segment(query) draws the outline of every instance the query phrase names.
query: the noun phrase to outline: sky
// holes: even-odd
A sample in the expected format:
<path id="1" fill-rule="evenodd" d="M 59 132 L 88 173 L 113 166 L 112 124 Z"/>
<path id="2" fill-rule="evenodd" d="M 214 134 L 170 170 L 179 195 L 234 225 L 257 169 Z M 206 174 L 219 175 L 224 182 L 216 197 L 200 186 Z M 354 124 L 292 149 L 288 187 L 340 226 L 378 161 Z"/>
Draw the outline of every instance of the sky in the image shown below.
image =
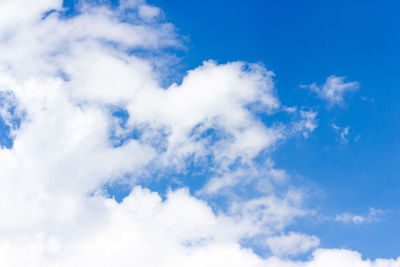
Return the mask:
<path id="1" fill-rule="evenodd" d="M 275 267 L 358 266 L 365 267 L 400 266 L 400 208 L 399 204 L 400 112 L 398 67 L 400 42 L 398 13 L 400 5 L 397 1 L 249 1 L 105 0 L 97 1 L 81 0 L 1 0 L 0 5 L 0 213 L 0 266 L 234 266 Z"/>

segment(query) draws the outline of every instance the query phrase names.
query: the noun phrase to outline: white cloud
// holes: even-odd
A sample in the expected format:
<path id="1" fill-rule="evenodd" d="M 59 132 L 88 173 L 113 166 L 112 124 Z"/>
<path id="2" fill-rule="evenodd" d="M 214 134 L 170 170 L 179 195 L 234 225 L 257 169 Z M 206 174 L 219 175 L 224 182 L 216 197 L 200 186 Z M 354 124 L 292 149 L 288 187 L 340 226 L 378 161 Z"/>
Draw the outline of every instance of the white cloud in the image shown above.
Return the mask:
<path id="1" fill-rule="evenodd" d="M 369 260 L 370 259 L 363 260 L 360 254 L 356 252 L 342 249 L 318 249 L 313 254 L 313 260 L 307 263 L 305 266 L 310 267 L 318 267 L 322 266 L 327 267 L 346 266 L 369 267 L 395 267 L 400 266 L 400 257 L 396 260 L 392 259 L 377 259 L 373 261 Z"/>
<path id="2" fill-rule="evenodd" d="M 362 98 L 360 99 L 367 102 L 374 103 L 375 102 L 375 98 L 368 98 L 364 96 L 359 97 Z"/>
<path id="3" fill-rule="evenodd" d="M 139 8 L 139 16 L 145 20 L 149 21 L 157 17 L 160 13 L 160 9 L 156 7 L 147 5 L 141 5 Z"/>
<path id="4" fill-rule="evenodd" d="M 274 167 L 274 163 L 270 160 L 267 160 L 261 170 L 254 166 L 243 167 L 234 171 L 226 172 L 219 176 L 215 176 L 209 179 L 203 188 L 197 192 L 197 195 L 206 196 L 214 195 L 218 194 L 222 194 L 230 192 L 233 188 L 247 186 L 252 183 L 256 182 L 255 189 L 260 192 L 270 192 L 274 189 L 274 184 L 284 184 L 288 179 L 288 175 L 286 171 L 282 169 L 278 169 Z"/>
<path id="5" fill-rule="evenodd" d="M 253 161 L 260 153 L 272 150 L 278 142 L 296 133 L 311 132 L 316 128 L 314 112 L 300 112 L 291 124 L 264 125 L 254 114 L 255 109 L 266 116 L 281 109 L 273 83 L 273 73 L 259 65 L 240 62 L 221 64 L 210 61 L 188 72 L 181 83 L 162 88 L 155 66 L 159 58 L 140 56 L 130 52 L 138 48 L 163 54 L 163 48 L 181 46 L 172 25 L 162 22 L 143 22 L 148 18 L 156 16 L 155 9 L 140 11 L 145 1 L 122 1 L 120 8 L 111 10 L 100 6 L 83 5 L 80 15 L 69 18 L 58 17 L 63 1 L 0 1 L 0 90 L 7 98 L 0 114 L 7 123 L 19 118 L 21 125 L 12 129 L 13 147 L 0 149 L 0 266 L 242 266 L 312 266 L 316 262 L 323 264 L 335 252 L 337 262 L 349 260 L 368 266 L 376 266 L 350 251 L 317 250 L 310 262 L 295 262 L 274 257 L 263 259 L 251 250 L 240 246 L 240 240 L 257 236 L 268 237 L 280 233 L 298 217 L 309 213 L 303 204 L 304 196 L 299 189 L 280 192 L 260 190 L 257 195 L 245 198 L 235 195 L 225 207 L 214 211 L 209 203 L 191 195 L 186 189 L 170 191 L 164 201 L 158 193 L 137 186 L 120 204 L 104 195 L 103 186 L 127 175 L 133 185 L 141 179 L 152 179 L 152 174 L 172 169 L 185 173 L 188 157 L 195 164 L 211 157 L 210 169 L 221 181 L 232 174 L 231 165 L 237 164 L 239 170 L 250 170 L 247 174 L 238 172 L 221 185 L 210 186 L 207 193 L 219 192 L 223 188 L 240 184 L 234 179 L 251 180 L 262 176 L 263 181 L 284 182 L 287 178 L 286 172 L 276 168 L 268 160 L 258 165 Z M 115 108 L 125 110 L 130 116 L 123 127 L 112 113 Z M 300 254 L 312 246 L 298 232 L 294 237 L 302 240 Z M 383 266 L 399 266 L 394 260 L 379 260 Z M 135 138 L 126 137 L 138 128 L 141 133 Z M 122 141 L 118 146 L 109 137 L 113 134 Z M 129 12 L 132 23 L 120 18 Z M 43 19 L 44 11 L 57 10 Z M 294 253 L 277 250 L 276 254 Z"/>
<path id="6" fill-rule="evenodd" d="M 274 236 L 267 239 L 266 242 L 274 255 L 282 256 L 289 255 L 294 255 L 303 254 L 314 248 L 318 247 L 320 242 L 316 236 L 311 236 L 300 233 L 291 232 L 286 235 Z"/>
<path id="7" fill-rule="evenodd" d="M 302 133 L 304 137 L 308 137 L 308 135 L 316 129 L 318 125 L 317 117 L 318 113 L 315 111 L 309 110 L 311 111 L 301 110 L 300 109 L 299 113 L 301 120 L 295 122 L 293 127 L 292 129 L 293 131 Z"/>
<path id="8" fill-rule="evenodd" d="M 332 128 L 337 132 L 338 136 L 337 140 L 342 143 L 347 143 L 348 141 L 347 137 L 349 134 L 350 128 L 349 126 L 345 127 L 341 127 L 336 125 L 337 124 L 332 124 Z"/>
<path id="9" fill-rule="evenodd" d="M 373 222 L 379 220 L 379 217 L 385 212 L 382 210 L 378 209 L 370 208 L 369 213 L 366 215 L 359 215 L 346 212 L 336 215 L 334 219 L 335 221 L 343 223 L 352 223 L 356 224 L 367 223 Z"/>
<path id="10" fill-rule="evenodd" d="M 348 223 L 352 223 L 359 224 L 365 222 L 365 217 L 358 215 L 354 215 L 347 213 L 343 213 L 335 216 L 335 221 L 339 222 Z"/>
<path id="11" fill-rule="evenodd" d="M 322 87 L 317 85 L 314 83 L 310 85 L 302 85 L 303 88 L 308 88 L 312 91 L 316 93 L 319 97 L 327 102 L 329 107 L 332 107 L 336 105 L 342 106 L 344 103 L 344 97 L 347 93 L 355 91 L 359 89 L 359 83 L 355 81 L 351 82 L 344 82 L 345 77 L 339 77 L 334 75 L 330 75 L 327 79 Z"/>
<path id="12" fill-rule="evenodd" d="M 251 251 L 240 247 L 237 241 L 240 235 L 246 235 L 251 228 L 243 217 L 228 217 L 214 214 L 211 208 L 202 201 L 190 196 L 186 190 L 170 192 L 164 202 L 158 194 L 142 188 L 138 187 L 120 204 L 100 196 L 91 197 L 62 196 L 55 194 L 47 195 L 47 200 L 43 199 L 44 209 L 32 213 L 37 221 L 33 224 L 28 222 L 22 228 L 20 224 L 13 228 L 10 226 L 0 242 L 0 260 L 1 266 L 83 266 L 170 266 L 263 266 L 267 267 L 280 266 L 400 266 L 400 261 L 379 259 L 375 261 L 363 260 L 358 253 L 346 250 L 316 250 L 309 262 L 298 262 L 270 257 L 262 259 Z M 300 253 L 318 245 L 318 241 L 316 237 L 290 232 L 287 236 L 273 237 L 267 241 L 276 255 L 287 255 Z"/>

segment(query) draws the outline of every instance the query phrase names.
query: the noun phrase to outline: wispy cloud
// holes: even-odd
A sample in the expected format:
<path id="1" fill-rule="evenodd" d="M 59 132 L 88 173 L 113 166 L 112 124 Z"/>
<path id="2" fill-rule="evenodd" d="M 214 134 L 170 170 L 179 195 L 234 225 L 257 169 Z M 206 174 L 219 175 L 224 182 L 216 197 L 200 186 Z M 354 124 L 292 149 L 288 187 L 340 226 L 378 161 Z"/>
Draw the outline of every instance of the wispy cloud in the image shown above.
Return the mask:
<path id="1" fill-rule="evenodd" d="M 380 216 L 384 213 L 384 211 L 379 209 L 370 208 L 369 213 L 365 215 L 359 215 L 351 213 L 346 212 L 339 214 L 334 217 L 334 221 L 344 223 L 351 223 L 355 224 L 370 223 L 379 220 Z"/>
<path id="2" fill-rule="evenodd" d="M 320 98 L 328 103 L 328 107 L 330 108 L 336 105 L 339 106 L 343 106 L 344 102 L 344 97 L 347 93 L 352 92 L 358 90 L 360 86 L 358 82 L 354 81 L 350 82 L 346 82 L 344 81 L 346 77 L 341 77 L 332 75 L 327 78 L 325 82 L 322 86 L 318 86 L 315 82 L 310 85 L 301 85 L 302 88 L 309 88 L 313 92 L 317 94 Z"/>
<path id="3" fill-rule="evenodd" d="M 332 124 L 332 128 L 337 132 L 338 136 L 337 140 L 342 143 L 346 143 L 348 142 L 348 138 L 347 137 L 349 134 L 350 128 L 349 126 L 345 127 L 340 127 L 335 124 Z"/>
<path id="4" fill-rule="evenodd" d="M 375 102 L 375 98 L 368 98 L 364 96 L 359 97 L 362 98 L 360 99 L 367 102 L 374 103 Z"/>

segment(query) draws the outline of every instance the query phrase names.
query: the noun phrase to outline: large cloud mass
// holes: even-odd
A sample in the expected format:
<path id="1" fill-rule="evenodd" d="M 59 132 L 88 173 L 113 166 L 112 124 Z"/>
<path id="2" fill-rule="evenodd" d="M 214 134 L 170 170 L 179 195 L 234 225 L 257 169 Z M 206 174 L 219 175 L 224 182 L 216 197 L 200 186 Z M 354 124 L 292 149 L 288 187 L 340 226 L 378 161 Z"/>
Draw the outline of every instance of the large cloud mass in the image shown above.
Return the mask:
<path id="1" fill-rule="evenodd" d="M 162 81 L 171 56 L 169 51 L 183 46 L 173 27 L 159 18 L 160 10 L 141 1 L 122 1 L 118 7 L 80 3 L 78 14 L 66 16 L 60 0 L 0 0 L 0 112 L 3 128 L 10 140 L 0 148 L 0 266 L 289 266 L 400 266 L 400 260 L 362 260 L 358 253 L 339 249 L 315 249 L 309 262 L 288 260 L 287 256 L 305 253 L 319 245 L 319 238 L 300 233 L 285 233 L 285 229 L 295 218 L 311 214 L 303 204 L 302 190 L 292 189 L 277 193 L 274 186 L 287 183 L 287 172 L 275 168 L 269 154 L 277 144 L 294 135 L 306 135 L 316 128 L 316 111 L 283 108 L 275 93 L 272 73 L 260 65 L 234 62 L 221 65 L 210 60 L 188 72 L 180 83 L 164 87 Z M 180 189 L 170 190 L 165 196 L 137 185 L 121 203 L 108 196 L 106 187 L 123 181 L 135 185 L 154 179 L 172 179 L 168 174 L 187 174 L 193 166 L 206 169 L 204 186 L 193 194 L 181 180 Z M 287 112 L 291 119 L 286 122 L 267 124 L 261 119 L 277 112 Z M 256 243 L 267 251 L 264 255 L 254 253 L 251 247 Z M 244 246 L 242 240 L 248 240 L 252 245 Z"/>

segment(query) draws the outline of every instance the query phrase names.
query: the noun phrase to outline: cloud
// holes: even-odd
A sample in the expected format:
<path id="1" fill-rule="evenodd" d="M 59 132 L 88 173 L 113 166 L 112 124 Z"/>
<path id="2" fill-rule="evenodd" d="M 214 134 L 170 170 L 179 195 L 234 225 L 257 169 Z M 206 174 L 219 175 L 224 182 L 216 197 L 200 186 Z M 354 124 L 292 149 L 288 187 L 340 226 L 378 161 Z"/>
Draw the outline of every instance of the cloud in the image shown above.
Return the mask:
<path id="1" fill-rule="evenodd" d="M 332 128 L 337 132 L 338 136 L 337 140 L 342 143 L 347 143 L 348 141 L 347 137 L 349 134 L 350 127 L 349 126 L 345 127 L 340 127 L 335 124 L 332 124 Z"/>
<path id="2" fill-rule="evenodd" d="M 159 8 L 153 6 L 145 5 L 141 5 L 139 8 L 139 16 L 145 20 L 151 20 L 157 17 L 160 13 L 161 12 Z"/>
<path id="3" fill-rule="evenodd" d="M 223 173 L 222 175 L 211 177 L 203 187 L 201 190 L 197 191 L 197 195 L 206 196 L 211 196 L 213 195 L 231 193 L 232 189 L 239 187 L 248 186 L 253 183 L 255 183 L 255 190 L 262 192 L 268 192 L 273 190 L 274 184 L 284 184 L 288 179 L 288 175 L 285 170 L 276 168 L 272 160 L 268 160 L 263 164 L 265 164 L 261 170 L 255 166 L 250 166 L 239 168 L 233 171 Z"/>
<path id="4" fill-rule="evenodd" d="M 334 219 L 336 222 L 347 223 L 352 223 L 357 224 L 368 223 L 373 222 L 379 220 L 379 217 L 385 212 L 382 210 L 378 209 L 370 208 L 369 213 L 366 215 L 357 215 L 345 212 L 345 213 L 340 214 L 336 215 Z"/>
<path id="5" fill-rule="evenodd" d="M 300 109 L 299 114 L 301 118 L 302 119 L 295 123 L 293 128 L 296 132 L 300 132 L 302 133 L 304 137 L 306 137 L 317 128 L 318 124 L 317 118 L 318 112 L 310 110 L 306 111 L 307 110 L 301 110 Z"/>
<path id="6" fill-rule="evenodd" d="M 148 266 L 263 266 L 297 266 L 364 266 L 399 266 L 400 260 L 362 260 L 360 254 L 346 250 L 327 249 L 314 251 L 312 259 L 303 263 L 275 257 L 261 258 L 248 249 L 241 248 L 235 240 L 238 233 L 243 234 L 251 228 L 242 226 L 237 219 L 214 214 L 211 208 L 202 201 L 190 196 L 186 190 L 171 191 L 164 202 L 158 194 L 137 186 L 121 204 L 101 196 L 90 198 L 67 198 L 54 195 L 49 197 L 42 215 L 48 215 L 33 225 L 26 225 L 24 237 L 19 235 L 20 227 L 10 229 L 0 242 L 0 262 L 2 266 L 55 266 L 129 266 L 133 265 Z M 319 241 L 314 237 L 290 232 L 287 236 L 273 237 L 268 242 L 278 254 L 287 253 L 297 253 L 316 246 Z M 63 209 L 58 209 L 62 203 Z"/>
<path id="7" fill-rule="evenodd" d="M 291 232 L 286 235 L 276 236 L 271 237 L 266 240 L 266 242 L 274 255 L 282 256 L 289 255 L 294 255 L 303 254 L 312 249 L 319 246 L 320 240 L 315 236 L 309 236 L 304 234 Z"/>
<path id="8" fill-rule="evenodd" d="M 353 223 L 358 224 L 362 223 L 366 221 L 365 217 L 357 215 L 353 215 L 348 213 L 343 213 L 335 216 L 335 221 L 339 222 L 348 223 Z"/>
<path id="9" fill-rule="evenodd" d="M 362 98 L 360 99 L 367 102 L 374 103 L 375 102 L 375 98 L 368 98 L 364 96 L 359 97 Z"/>
<path id="10" fill-rule="evenodd" d="M 155 18 L 157 9 L 146 8 L 145 1 L 121 1 L 120 7 L 111 9 L 101 5 L 80 4 L 78 15 L 65 16 L 61 1 L 0 1 L 0 88 L 2 97 L 0 115 L 11 128 L 12 146 L 0 148 L 0 237 L 0 266 L 262 266 L 329 266 L 333 253 L 337 263 L 349 261 L 374 267 L 375 262 L 363 261 L 357 253 L 341 250 L 316 250 L 311 261 L 298 262 L 278 257 L 263 257 L 240 245 L 243 239 L 276 237 L 299 217 L 310 214 L 305 206 L 303 190 L 286 187 L 280 191 L 275 190 L 275 183 L 285 184 L 289 178 L 286 172 L 275 167 L 269 156 L 279 143 L 294 135 L 312 132 L 316 126 L 316 112 L 291 110 L 294 119 L 287 123 L 264 124 L 258 115 L 268 116 L 284 110 L 277 96 L 272 73 L 259 64 L 233 62 L 224 64 L 208 61 L 185 74 L 182 81 L 163 87 L 158 65 L 169 60 L 172 51 L 183 46 L 172 25 Z M 187 174 L 192 166 L 206 169 L 205 189 L 195 196 L 186 187 L 166 192 L 155 192 L 138 185 L 159 179 L 172 179 L 170 173 Z M 296 232 L 272 241 L 276 255 L 292 255 L 306 252 L 317 245 L 316 239 Z M 119 203 L 106 195 L 104 187 L 126 178 L 135 188 Z M 225 202 L 213 202 L 209 195 L 219 194 L 225 189 L 230 193 Z M 302 248 L 295 252 L 282 246 L 282 242 L 293 242 Z M 382 264 L 399 264 L 394 260 L 376 260 Z"/>
<path id="11" fill-rule="evenodd" d="M 328 267 L 343 266 L 378 267 L 391 267 L 400 266 L 400 257 L 396 260 L 392 259 L 377 259 L 373 261 L 369 260 L 370 259 L 363 260 L 360 254 L 356 252 L 342 249 L 317 249 L 313 254 L 313 260 L 307 263 L 305 266 L 310 267 L 324 266 Z"/>
<path id="12" fill-rule="evenodd" d="M 351 82 L 344 82 L 345 77 L 339 77 L 334 75 L 330 75 L 327 79 L 323 85 L 319 87 L 315 82 L 310 85 L 302 85 L 301 87 L 305 88 L 309 88 L 312 92 L 316 93 L 320 98 L 328 103 L 328 107 L 332 107 L 336 105 L 339 106 L 343 106 L 344 102 L 344 96 L 349 93 L 358 90 L 360 86 L 358 82 L 355 81 Z"/>

